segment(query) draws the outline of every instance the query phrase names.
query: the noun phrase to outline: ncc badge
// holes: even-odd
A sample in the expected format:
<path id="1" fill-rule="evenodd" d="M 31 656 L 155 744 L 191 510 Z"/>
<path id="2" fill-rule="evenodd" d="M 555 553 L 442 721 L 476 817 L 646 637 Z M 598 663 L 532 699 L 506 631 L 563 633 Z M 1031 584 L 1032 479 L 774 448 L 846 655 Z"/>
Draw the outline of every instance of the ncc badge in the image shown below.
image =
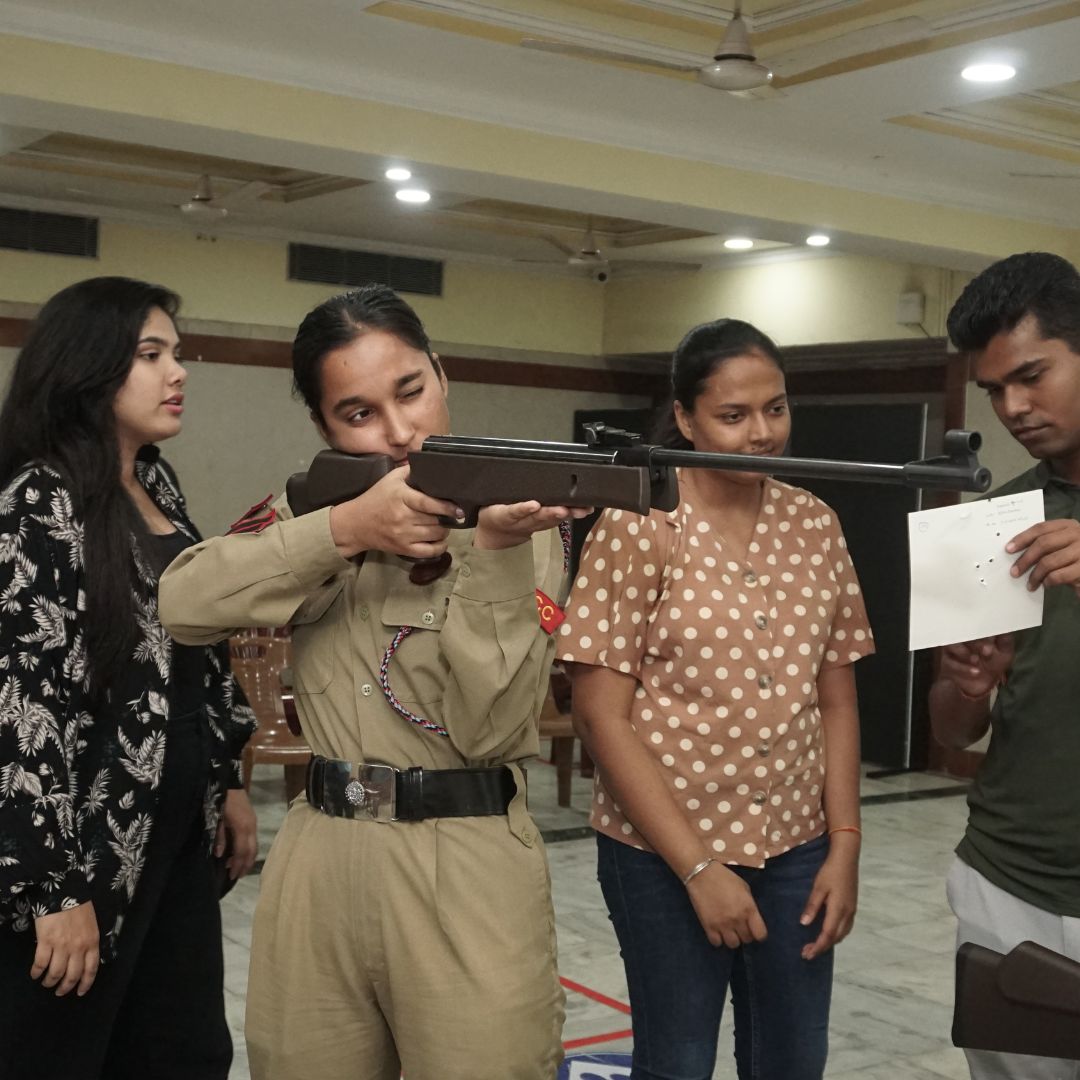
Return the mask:
<path id="1" fill-rule="evenodd" d="M 251 508 L 231 525 L 228 531 L 228 535 L 241 534 L 258 534 L 276 521 L 277 512 L 270 504 L 273 498 L 272 493 Z"/>
<path id="2" fill-rule="evenodd" d="M 565 612 L 538 587 L 536 593 L 537 606 L 540 625 L 547 634 L 552 635 L 565 620 Z"/>

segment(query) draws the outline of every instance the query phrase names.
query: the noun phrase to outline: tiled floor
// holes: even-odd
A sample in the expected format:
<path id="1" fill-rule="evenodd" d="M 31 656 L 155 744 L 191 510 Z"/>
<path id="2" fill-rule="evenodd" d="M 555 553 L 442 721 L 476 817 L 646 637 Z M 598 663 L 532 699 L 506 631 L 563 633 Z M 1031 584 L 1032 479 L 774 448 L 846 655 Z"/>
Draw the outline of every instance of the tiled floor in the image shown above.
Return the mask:
<path id="1" fill-rule="evenodd" d="M 953 920 L 944 899 L 944 879 L 953 848 L 962 831 L 966 809 L 960 784 L 927 774 L 904 774 L 864 781 L 862 881 L 857 929 L 838 950 L 831 1025 L 830 1080 L 964 1080 L 968 1075 L 962 1054 L 949 1043 L 952 993 Z M 576 777 L 570 810 L 556 806 L 553 768 L 539 763 L 529 769 L 530 801 L 544 833 L 555 838 L 548 845 L 558 926 L 560 969 L 565 980 L 617 1003 L 626 1002 L 626 988 L 619 956 L 595 878 L 594 845 L 590 838 L 561 839 L 585 826 L 591 783 Z M 239 884 L 224 902 L 227 1009 L 237 1047 L 231 1080 L 248 1080 L 242 1030 L 251 917 L 260 881 L 255 875 Z M 579 1052 L 628 1050 L 628 1038 L 592 1042 L 596 1037 L 628 1029 L 626 1014 L 569 986 L 564 1039 Z M 264 855 L 284 814 L 284 789 L 279 769 L 262 768 L 257 774 L 252 795 L 260 814 L 261 851 Z M 734 1078 L 729 1022 L 724 1023 L 716 1078 Z M 904 800 L 904 792 L 922 792 L 938 788 L 943 797 Z"/>

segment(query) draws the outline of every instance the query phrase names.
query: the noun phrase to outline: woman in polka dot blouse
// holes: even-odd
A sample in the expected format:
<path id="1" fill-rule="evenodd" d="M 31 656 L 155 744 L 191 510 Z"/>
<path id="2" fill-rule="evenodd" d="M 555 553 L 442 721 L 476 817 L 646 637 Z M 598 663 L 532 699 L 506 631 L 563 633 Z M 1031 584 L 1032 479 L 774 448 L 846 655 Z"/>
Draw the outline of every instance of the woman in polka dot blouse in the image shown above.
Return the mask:
<path id="1" fill-rule="evenodd" d="M 874 650 L 860 589 L 835 513 L 809 493 L 760 474 L 683 469 L 679 473 L 680 505 L 671 513 L 604 512 L 587 541 L 557 650 L 573 677 L 575 723 L 599 768 L 591 819 L 597 832 L 599 877 L 626 966 L 634 1033 L 633 1080 L 712 1078 L 723 1002 L 730 985 L 735 1017 L 735 1053 L 740 1080 L 820 1080 L 825 1068 L 833 947 L 851 931 L 856 907 L 859 846 L 859 733 L 853 662 Z M 660 443 L 706 451 L 779 455 L 786 445 L 791 425 L 781 358 L 772 340 L 745 322 L 721 320 L 692 329 L 674 353 L 673 405 Z"/>

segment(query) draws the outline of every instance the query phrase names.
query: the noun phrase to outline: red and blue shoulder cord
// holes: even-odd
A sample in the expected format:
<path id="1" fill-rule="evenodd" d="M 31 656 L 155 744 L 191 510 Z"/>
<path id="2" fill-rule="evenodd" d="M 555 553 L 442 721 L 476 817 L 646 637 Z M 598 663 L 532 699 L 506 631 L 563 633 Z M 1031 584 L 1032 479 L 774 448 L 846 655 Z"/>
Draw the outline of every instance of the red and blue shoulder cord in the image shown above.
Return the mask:
<path id="1" fill-rule="evenodd" d="M 380 666 L 378 679 L 385 698 L 393 710 L 406 719 L 437 735 L 448 737 L 448 732 L 446 728 L 413 713 L 404 706 L 395 694 L 389 684 L 388 674 L 390 663 L 401 644 L 416 628 L 409 626 L 401 626 L 384 653 Z"/>
<path id="2" fill-rule="evenodd" d="M 417 715 L 407 709 L 393 691 L 389 683 L 389 668 L 392 660 L 402 643 L 416 628 L 411 626 L 401 626 L 384 653 L 379 668 L 378 680 L 386 701 L 394 711 L 409 721 L 436 735 L 448 738 L 448 732 L 445 727 Z M 569 567 L 571 548 L 571 525 L 568 520 L 560 523 L 559 528 L 563 551 L 563 565 L 564 573 Z"/>

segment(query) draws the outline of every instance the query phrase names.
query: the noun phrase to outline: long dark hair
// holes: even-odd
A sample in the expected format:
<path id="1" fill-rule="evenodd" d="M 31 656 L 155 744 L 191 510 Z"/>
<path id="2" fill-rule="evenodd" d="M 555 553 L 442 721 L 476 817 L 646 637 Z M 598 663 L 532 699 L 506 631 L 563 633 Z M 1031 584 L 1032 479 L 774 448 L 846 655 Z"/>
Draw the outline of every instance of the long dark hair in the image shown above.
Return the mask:
<path id="1" fill-rule="evenodd" d="M 83 521 L 86 609 L 86 638 L 94 689 L 99 695 L 108 689 L 133 652 L 136 630 L 132 585 L 136 577 L 131 538 L 145 536 L 145 525 L 122 485 L 119 447 L 113 410 L 114 400 L 130 372 L 142 329 L 151 310 L 158 307 L 175 320 L 180 298 L 168 289 L 123 277 L 99 277 L 74 284 L 57 293 L 42 307 L 20 351 L 0 416 L 0 488 L 4 488 L 27 463 L 43 463 L 55 468 L 72 494 L 75 512 Z"/>
<path id="2" fill-rule="evenodd" d="M 392 334 L 407 345 L 426 354 L 437 372 L 441 370 L 432 351 L 430 341 L 420 319 L 410 305 L 386 285 L 368 284 L 359 288 L 327 299 L 307 314 L 297 331 L 292 350 L 294 395 L 300 398 L 314 415 L 321 420 L 321 362 L 327 354 L 350 343 L 368 330 L 382 330 Z"/>
<path id="3" fill-rule="evenodd" d="M 671 395 L 659 413 L 652 432 L 652 442 L 673 449 L 693 449 L 692 445 L 682 434 L 677 425 L 674 407 L 676 400 L 687 413 L 691 412 L 707 381 L 720 365 L 727 360 L 750 353 L 758 353 L 774 363 L 783 374 L 784 366 L 779 350 L 771 338 L 749 323 L 733 319 L 719 319 L 695 327 L 686 334 L 674 352 L 671 370 Z"/>

